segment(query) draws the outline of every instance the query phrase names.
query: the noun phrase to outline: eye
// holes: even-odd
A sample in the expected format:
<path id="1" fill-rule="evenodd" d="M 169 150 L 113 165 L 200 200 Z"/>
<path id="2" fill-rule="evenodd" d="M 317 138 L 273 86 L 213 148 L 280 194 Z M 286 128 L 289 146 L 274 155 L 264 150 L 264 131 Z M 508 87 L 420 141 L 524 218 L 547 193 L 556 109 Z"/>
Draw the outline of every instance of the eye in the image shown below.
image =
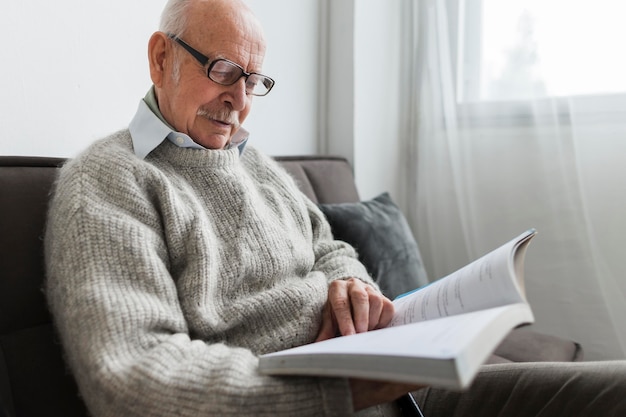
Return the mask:
<path id="1" fill-rule="evenodd" d="M 254 90 L 255 88 L 260 82 L 259 78 L 253 74 L 249 76 L 246 82 L 246 88 L 249 90 Z"/>
<path id="2" fill-rule="evenodd" d="M 228 85 L 232 84 L 238 80 L 242 74 L 242 70 L 235 65 L 227 61 L 223 60 L 217 60 L 212 66 L 210 70 L 209 77 L 214 81 L 221 84 Z"/>

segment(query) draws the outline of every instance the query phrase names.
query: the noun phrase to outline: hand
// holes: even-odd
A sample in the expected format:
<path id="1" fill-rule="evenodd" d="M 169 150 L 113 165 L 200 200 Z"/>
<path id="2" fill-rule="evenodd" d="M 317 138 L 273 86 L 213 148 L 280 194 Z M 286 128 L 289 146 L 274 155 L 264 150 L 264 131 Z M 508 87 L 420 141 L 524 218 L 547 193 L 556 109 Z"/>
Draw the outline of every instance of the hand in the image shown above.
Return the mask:
<path id="1" fill-rule="evenodd" d="M 350 379 L 349 381 L 352 394 L 353 408 L 355 412 L 376 405 L 394 401 L 407 393 L 413 391 L 423 388 L 424 386 L 376 381 L 372 380 Z"/>
<path id="2" fill-rule="evenodd" d="M 394 308 L 392 302 L 373 287 L 356 278 L 352 278 L 345 280 L 336 280 L 329 285 L 328 298 L 322 314 L 322 324 L 316 342 L 336 337 L 338 334 L 347 335 L 364 332 L 385 327 L 389 324 L 393 316 Z"/>

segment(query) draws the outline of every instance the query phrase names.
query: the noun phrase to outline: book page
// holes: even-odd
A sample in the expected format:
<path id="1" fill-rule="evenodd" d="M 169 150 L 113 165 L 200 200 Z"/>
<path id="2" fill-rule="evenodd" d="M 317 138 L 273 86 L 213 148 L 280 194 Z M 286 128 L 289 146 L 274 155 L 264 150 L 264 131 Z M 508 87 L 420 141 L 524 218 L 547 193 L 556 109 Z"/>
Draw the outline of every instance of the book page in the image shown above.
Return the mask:
<path id="1" fill-rule="evenodd" d="M 506 330 L 499 336 L 504 336 L 511 327 L 523 322 L 523 318 L 532 317 L 528 306 L 521 304 L 513 306 L 505 306 L 419 323 L 413 323 L 402 327 L 388 328 L 331 339 L 265 355 L 265 357 L 310 354 L 345 354 L 407 356 L 439 358 L 453 357 L 463 350 L 467 344 L 476 339 L 478 334 L 488 338 L 489 333 L 485 333 L 485 329 L 490 328 L 499 317 L 513 317 L 510 321 L 504 320 Z"/>
<path id="2" fill-rule="evenodd" d="M 394 302 L 396 312 L 390 326 L 394 326 L 423 321 L 514 303 L 526 302 L 523 288 L 522 265 L 527 244 L 535 234 L 535 230 L 531 229 L 513 240 L 451 274 L 429 285 L 407 295 L 398 297 Z"/>

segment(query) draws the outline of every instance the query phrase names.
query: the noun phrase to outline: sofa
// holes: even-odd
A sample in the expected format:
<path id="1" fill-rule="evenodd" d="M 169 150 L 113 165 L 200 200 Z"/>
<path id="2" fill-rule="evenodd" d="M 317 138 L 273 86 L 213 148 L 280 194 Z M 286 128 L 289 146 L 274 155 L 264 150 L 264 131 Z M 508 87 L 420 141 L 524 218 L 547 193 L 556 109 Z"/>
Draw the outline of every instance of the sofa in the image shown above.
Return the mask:
<path id="1" fill-rule="evenodd" d="M 65 366 L 61 349 L 52 324 L 42 289 L 44 277 L 42 238 L 48 201 L 57 172 L 65 160 L 61 158 L 12 156 L 0 156 L 0 417 L 85 416 L 87 412 L 79 396 L 75 382 Z M 276 160 L 294 176 L 302 191 L 317 204 L 358 203 L 359 197 L 350 164 L 344 158 L 321 156 L 276 157 Z M 527 328 L 520 328 L 512 331 L 490 358 L 489 362 L 518 361 L 577 361 L 582 359 L 582 347 L 573 341 L 538 333 Z"/>

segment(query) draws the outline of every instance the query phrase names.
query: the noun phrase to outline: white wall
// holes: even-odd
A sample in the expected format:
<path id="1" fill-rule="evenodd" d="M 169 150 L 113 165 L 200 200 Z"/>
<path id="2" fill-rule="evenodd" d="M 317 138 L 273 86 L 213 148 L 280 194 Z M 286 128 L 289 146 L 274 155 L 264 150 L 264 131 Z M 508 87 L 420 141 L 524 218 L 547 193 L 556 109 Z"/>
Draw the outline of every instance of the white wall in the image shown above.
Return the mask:
<path id="1" fill-rule="evenodd" d="M 35 0 L 31 1 L 4 1 L 0 3 L 0 22 L 4 34 L 3 63 L 0 67 L 0 130 L 5 135 L 0 144 L 0 154 L 13 155 L 73 156 L 92 141 L 127 125 L 134 114 L 138 103 L 150 86 L 147 61 L 147 40 L 157 27 L 164 0 L 89 0 L 61 0 L 57 1 Z M 270 95 L 257 99 L 246 127 L 252 131 L 254 143 L 268 154 L 311 154 L 317 151 L 317 120 L 318 0 L 248 0 L 264 25 L 269 45 L 264 71 L 276 79 L 277 85 Z"/>
<path id="2" fill-rule="evenodd" d="M 4 51 L 4 65 L 0 66 L 0 124 L 5 138 L 0 144 L 0 154 L 63 156 L 71 156 L 95 139 L 127 125 L 134 112 L 140 99 L 150 86 L 147 66 L 146 41 L 157 26 L 160 10 L 165 0 L 142 0 L 130 2 L 103 0 L 67 0 L 55 1 L 37 0 L 24 2 L 8 1 L 0 2 L 0 23 L 5 30 Z"/>
<path id="3" fill-rule="evenodd" d="M 246 123 L 246 128 L 252 132 L 254 144 L 269 155 L 301 155 L 316 154 L 318 150 L 318 98 L 319 18 L 320 0 L 246 0 L 261 22 L 265 30 L 268 46 L 263 72 L 276 80 L 276 85 L 268 96 L 255 98 L 255 103 Z"/>
<path id="4" fill-rule="evenodd" d="M 398 179 L 400 174 L 400 133 L 401 117 L 399 95 L 401 72 L 400 64 L 401 10 L 402 2 L 385 0 L 357 0 L 355 11 L 355 135 L 356 141 L 354 162 L 357 185 L 363 198 L 371 198 L 383 191 L 389 191 L 395 202 L 401 204 L 403 200 L 400 189 L 401 183 Z"/>
<path id="5" fill-rule="evenodd" d="M 401 123 L 399 110 L 401 13 L 402 1 L 376 0 L 333 0 L 329 3 L 328 24 L 331 41 L 327 46 L 328 50 L 327 89 L 325 103 L 327 130 L 326 142 L 322 144 L 323 152 L 347 157 L 353 164 L 358 188 L 363 199 L 371 198 L 383 191 L 389 191 L 393 199 L 402 206 L 401 185 L 398 161 Z"/>

